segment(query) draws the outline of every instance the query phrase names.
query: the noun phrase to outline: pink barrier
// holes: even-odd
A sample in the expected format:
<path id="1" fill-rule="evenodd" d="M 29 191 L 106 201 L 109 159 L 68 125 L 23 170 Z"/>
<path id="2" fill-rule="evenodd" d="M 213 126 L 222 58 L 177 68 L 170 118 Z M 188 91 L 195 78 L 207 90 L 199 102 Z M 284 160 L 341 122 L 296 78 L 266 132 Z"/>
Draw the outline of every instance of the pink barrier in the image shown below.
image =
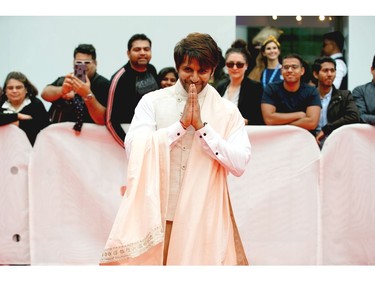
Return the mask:
<path id="1" fill-rule="evenodd" d="M 322 152 L 321 166 L 322 226 L 322 263 L 329 265 L 360 265 L 375 264 L 375 126 L 360 124 L 343 126 L 333 132 L 324 145 Z"/>
<path id="2" fill-rule="evenodd" d="M 31 260 L 32 264 L 98 264 L 115 216 L 121 200 L 120 187 L 125 184 L 126 169 L 125 150 L 116 143 L 105 127 L 92 124 L 84 124 L 80 135 L 76 135 L 73 129 L 73 123 L 60 123 L 48 127 L 39 134 L 30 162 L 29 186 L 30 190 L 30 232 Z"/>
<path id="3" fill-rule="evenodd" d="M 373 178 L 375 167 L 375 127 L 361 124 L 344 126 L 335 131 L 326 141 L 321 152 L 311 134 L 302 129 L 292 126 L 247 126 L 252 148 L 252 158 L 243 176 L 238 178 L 229 175 L 229 189 L 234 213 L 250 264 L 255 265 L 355 265 L 375 264 L 375 184 Z M 0 126 L 1 178 L 5 180 L 0 189 L 0 263 L 43 265 L 97 265 L 121 201 L 120 187 L 126 183 L 126 167 L 125 152 L 113 139 L 105 127 L 86 123 L 80 135 L 75 134 L 72 123 L 60 123 L 48 127 L 41 132 L 33 149 L 29 145 L 23 132 L 14 126 Z M 14 234 L 20 234 L 21 240 L 17 242 L 13 241 Z M 30 245 L 28 237 L 30 231 Z"/>
<path id="4" fill-rule="evenodd" d="M 294 126 L 247 126 L 248 133 L 252 146 L 252 158 L 243 176 L 238 179 L 230 175 L 229 182 L 233 208 L 242 240 L 250 264 L 257 265 L 306 265 L 317 264 L 318 210 L 319 161 L 320 152 L 313 136 L 304 130 Z"/>
<path id="5" fill-rule="evenodd" d="M 30 264 L 29 233 L 29 227 L 28 223 L 29 219 L 28 188 L 28 165 L 30 153 L 32 148 L 24 131 L 13 125 L 0 126 L 0 150 L 1 154 L 0 161 L 0 264 Z"/>

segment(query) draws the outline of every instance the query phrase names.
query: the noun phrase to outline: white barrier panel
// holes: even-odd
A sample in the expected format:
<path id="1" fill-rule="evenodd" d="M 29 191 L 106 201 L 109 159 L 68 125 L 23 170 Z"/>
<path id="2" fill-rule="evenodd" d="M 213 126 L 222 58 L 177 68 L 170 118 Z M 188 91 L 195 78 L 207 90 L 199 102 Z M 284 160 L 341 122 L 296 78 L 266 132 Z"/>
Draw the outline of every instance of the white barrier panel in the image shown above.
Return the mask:
<path id="1" fill-rule="evenodd" d="M 252 147 L 252 157 L 244 174 L 238 178 L 230 175 L 229 180 L 230 193 L 234 212 L 246 253 L 250 264 L 257 265 L 310 265 L 317 264 L 318 214 L 317 205 L 319 177 L 319 166 L 320 150 L 313 136 L 305 130 L 292 126 L 247 126 L 248 133 Z"/>
<path id="2" fill-rule="evenodd" d="M 314 138 L 305 130 L 292 126 L 247 126 L 252 148 L 252 158 L 243 176 L 238 178 L 229 175 L 229 188 L 234 212 L 250 265 L 260 265 L 375 264 L 375 184 L 373 178 L 375 167 L 375 127 L 362 124 L 344 126 L 333 132 L 320 152 Z M 105 127 L 86 123 L 80 135 L 75 134 L 72 123 L 60 123 L 48 127 L 40 133 L 32 151 L 24 132 L 13 126 L 0 127 L 1 176 L 0 201 L 0 263 L 43 265 L 49 264 L 64 265 L 97 265 L 121 201 L 120 187 L 126 183 L 126 169 L 125 152 L 113 139 Z M 20 234 L 20 242 L 12 241 L 14 234 Z M 29 177 L 29 196 L 27 196 L 27 177 Z M 30 232 L 27 224 L 28 214 L 30 219 Z"/>
<path id="3" fill-rule="evenodd" d="M 98 264 L 121 200 L 120 187 L 126 183 L 126 161 L 125 150 L 118 145 L 104 126 L 93 124 L 84 124 L 81 132 L 78 136 L 72 128 L 74 124 L 69 122 L 51 125 L 43 130 L 38 136 L 30 161 L 29 185 L 30 191 L 30 235 L 31 261 L 32 265 L 54 264 L 58 265 L 69 264 Z"/>
<path id="4" fill-rule="evenodd" d="M 13 125 L 0 126 L 0 150 L 1 154 L 0 161 L 0 264 L 30 264 L 29 233 L 29 227 L 28 223 L 29 217 L 28 188 L 28 165 L 31 149 L 31 145 L 24 131 Z"/>
<path id="5" fill-rule="evenodd" d="M 332 265 L 358 265 L 375 264 L 375 126 L 363 124 L 354 124 L 342 127 L 334 131 L 324 144 L 322 152 L 321 170 L 322 212 L 322 241 L 323 249 L 322 258 L 323 264 Z"/>

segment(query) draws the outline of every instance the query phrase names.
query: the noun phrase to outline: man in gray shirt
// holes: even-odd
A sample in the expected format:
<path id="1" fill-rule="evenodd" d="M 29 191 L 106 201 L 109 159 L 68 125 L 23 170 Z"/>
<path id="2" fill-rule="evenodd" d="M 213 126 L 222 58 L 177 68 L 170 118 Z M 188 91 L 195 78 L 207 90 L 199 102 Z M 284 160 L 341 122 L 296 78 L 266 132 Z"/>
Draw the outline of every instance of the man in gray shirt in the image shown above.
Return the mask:
<path id="1" fill-rule="evenodd" d="M 358 86 L 354 89 L 352 93 L 360 113 L 360 121 L 363 123 L 367 123 L 375 126 L 375 55 L 374 55 L 371 68 L 371 73 L 373 77 L 372 81 L 367 83 L 363 85 Z"/>

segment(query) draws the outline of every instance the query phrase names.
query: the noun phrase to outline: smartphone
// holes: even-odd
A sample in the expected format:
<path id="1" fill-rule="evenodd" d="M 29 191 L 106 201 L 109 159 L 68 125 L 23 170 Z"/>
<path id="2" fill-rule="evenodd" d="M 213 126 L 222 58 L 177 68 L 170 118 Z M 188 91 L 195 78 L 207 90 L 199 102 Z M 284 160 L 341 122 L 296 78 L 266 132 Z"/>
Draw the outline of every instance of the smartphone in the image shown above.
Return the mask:
<path id="1" fill-rule="evenodd" d="M 86 82 L 86 74 L 87 68 L 86 64 L 81 64 L 75 64 L 74 67 L 74 76 L 75 76 L 81 80 L 81 81 Z"/>

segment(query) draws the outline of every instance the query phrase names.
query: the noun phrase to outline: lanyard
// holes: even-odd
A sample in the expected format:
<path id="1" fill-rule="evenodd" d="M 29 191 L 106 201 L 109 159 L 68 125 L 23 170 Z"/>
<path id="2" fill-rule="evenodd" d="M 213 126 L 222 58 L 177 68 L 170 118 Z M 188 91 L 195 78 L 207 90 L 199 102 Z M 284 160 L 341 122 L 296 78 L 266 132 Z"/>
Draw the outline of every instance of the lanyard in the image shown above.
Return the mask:
<path id="1" fill-rule="evenodd" d="M 268 68 L 264 69 L 263 73 L 262 78 L 263 87 L 265 88 L 268 83 L 271 83 L 275 77 L 275 76 L 277 72 L 280 67 L 279 63 L 275 69 L 274 69 L 268 82 L 267 84 L 266 80 L 266 75 L 267 69 Z"/>

